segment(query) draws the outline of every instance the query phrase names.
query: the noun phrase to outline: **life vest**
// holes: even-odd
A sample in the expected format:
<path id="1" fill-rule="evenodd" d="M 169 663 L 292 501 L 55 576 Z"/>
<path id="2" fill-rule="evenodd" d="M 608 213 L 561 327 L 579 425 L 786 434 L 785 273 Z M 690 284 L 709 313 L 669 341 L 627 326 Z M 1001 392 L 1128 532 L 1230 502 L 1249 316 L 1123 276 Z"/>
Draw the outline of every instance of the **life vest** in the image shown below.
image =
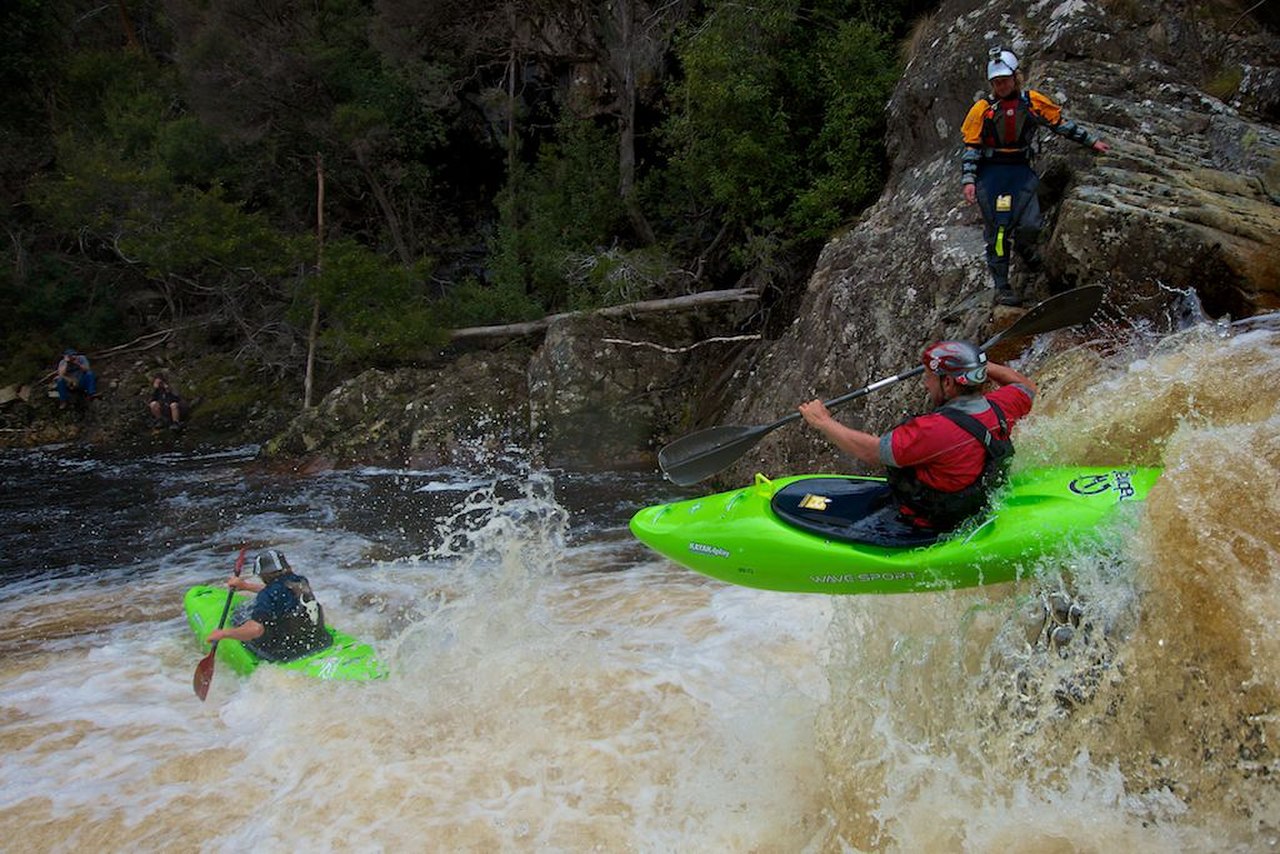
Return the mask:
<path id="1" fill-rule="evenodd" d="M 313 593 L 308 582 L 294 574 L 282 580 L 283 585 L 293 597 L 293 605 L 284 611 L 261 620 L 264 630 L 263 634 L 248 645 L 261 657 L 273 661 L 289 661 L 325 648 L 332 643 L 332 638 L 325 629 L 323 610 Z"/>
<path id="2" fill-rule="evenodd" d="M 1040 123 L 1033 114 L 1029 94 L 1025 91 L 1012 98 L 998 99 L 993 96 L 987 97 L 987 106 L 982 118 L 981 140 L 986 156 L 997 162 L 1028 162 L 1031 158 L 1036 129 Z"/>
<path id="3" fill-rule="evenodd" d="M 943 531 L 952 529 L 984 508 L 991 492 L 1003 484 L 1007 477 L 1007 469 L 1014 450 L 1006 417 L 997 404 L 989 400 L 989 404 L 997 419 L 1000 435 L 996 435 L 977 419 L 966 413 L 945 408 L 936 411 L 967 432 L 981 444 L 985 456 L 984 467 L 973 483 L 955 492 L 945 492 L 926 485 L 917 478 L 914 468 L 888 467 L 887 479 L 896 499 L 915 515 L 929 522 L 930 527 Z"/>

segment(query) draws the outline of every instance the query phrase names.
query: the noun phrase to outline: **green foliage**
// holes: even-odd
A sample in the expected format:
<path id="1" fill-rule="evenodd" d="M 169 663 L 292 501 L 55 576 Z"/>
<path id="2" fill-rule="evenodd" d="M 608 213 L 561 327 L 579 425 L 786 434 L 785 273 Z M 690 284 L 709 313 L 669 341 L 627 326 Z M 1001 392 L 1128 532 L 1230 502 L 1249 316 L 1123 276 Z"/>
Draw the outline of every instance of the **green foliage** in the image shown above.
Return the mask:
<path id="1" fill-rule="evenodd" d="M 208 186 L 218 181 L 227 164 L 228 154 L 225 147 L 212 129 L 193 116 L 182 116 L 159 126 L 155 134 L 154 152 L 157 165 L 170 175 L 175 182 L 204 186 Z"/>
<path id="2" fill-rule="evenodd" d="M 570 308 L 580 310 L 634 302 L 652 298 L 666 291 L 671 280 L 681 276 L 676 264 L 661 247 L 647 247 L 638 249 L 624 250 L 619 248 L 567 256 L 565 267 L 570 289 Z"/>
<path id="3" fill-rule="evenodd" d="M 342 366 L 391 363 L 421 352 L 425 348 L 442 343 L 444 337 L 431 306 L 422 294 L 420 284 L 424 278 L 422 269 L 407 269 L 348 238 L 326 245 L 321 270 L 304 278 L 290 313 L 291 320 L 300 328 L 308 328 L 314 300 L 319 303 L 322 326 L 318 342 L 322 357 L 331 364 Z"/>
<path id="4" fill-rule="evenodd" d="M 53 368 L 63 350 L 71 345 L 88 351 L 105 342 L 111 342 L 121 323 L 116 290 L 109 285 L 96 287 L 95 282 L 80 275 L 59 255 L 45 253 L 26 259 L 26 275 L 24 281 L 14 281 L 15 264 L 9 250 L 0 256 L 5 271 L 0 283 L 0 341 L 6 341 L 2 383 L 28 382 Z"/>
<path id="5" fill-rule="evenodd" d="M 618 175 L 616 141 L 608 134 L 590 122 L 566 115 L 559 124 L 555 143 L 544 146 L 532 169 L 520 168 L 511 176 L 500 200 L 500 222 L 490 259 L 495 281 L 501 288 L 521 288 L 546 311 L 562 310 L 570 305 L 569 262 L 572 256 L 607 246 L 624 227 L 625 213 L 617 191 Z"/>
<path id="6" fill-rule="evenodd" d="M 172 183 L 162 166 L 143 167 L 121 159 L 116 151 L 103 144 L 78 146 L 69 138 L 59 149 L 65 173 L 34 183 L 30 195 L 34 208 L 50 222 L 68 231 L 94 234 L 140 270 L 144 277 L 198 292 L 228 293 L 262 279 L 279 277 L 298 265 L 303 256 L 296 240 L 287 239 L 257 215 L 245 213 L 240 206 L 225 200 L 219 185 L 206 191 Z"/>
<path id="7" fill-rule="evenodd" d="M 894 7 L 833 1 L 809 7 L 793 0 L 772 0 L 749 7 L 722 0 L 680 42 L 679 53 L 686 76 L 672 89 L 670 100 L 675 108 L 664 126 L 673 171 L 687 187 L 684 199 L 710 198 L 733 229 L 750 238 L 740 243 L 743 256 L 760 258 L 759 236 L 784 241 L 822 236 L 868 203 L 878 191 L 883 175 L 883 108 L 899 71 L 889 35 L 898 20 Z"/>
<path id="8" fill-rule="evenodd" d="M 896 0 L 765 0 L 746 6 L 725 0 L 663 7 L 661 25 L 633 28 L 625 45 L 615 18 L 598 18 L 574 57 L 612 79 L 621 58 L 637 61 L 639 110 L 635 119 L 637 197 L 620 200 L 619 117 L 607 91 L 594 101 L 570 98 L 556 78 L 570 24 L 624 7 L 350 0 L 265 5 L 257 0 L 177 0 L 124 6 L 138 25 L 142 50 L 124 50 L 114 7 L 70 19 L 62 2 L 12 0 L 0 7 L 1 178 L 14 200 L 1 214 L 11 235 L 0 285 L 0 343 L 8 354 L 76 346 L 105 346 L 175 317 L 222 317 L 238 351 L 292 365 L 317 299 L 322 317 L 321 357 L 339 370 L 411 356 L 439 336 L 439 326 L 510 322 L 552 312 L 642 299 L 690 287 L 682 268 L 699 271 L 698 287 L 724 286 L 749 273 L 759 282 L 790 275 L 795 254 L 846 222 L 877 193 L 883 176 L 883 107 L 897 72 L 889 42 L 906 6 Z M 470 251 L 489 235 L 483 282 L 474 267 L 433 306 L 423 284 L 448 274 L 426 269 L 444 245 Z M 324 163 L 326 247 L 322 272 L 315 276 L 316 154 Z M 510 118 L 505 78 L 509 56 L 526 72 Z M 651 80 L 674 65 L 682 77 L 659 95 Z M 509 117 L 520 162 L 506 172 Z M 677 42 L 663 42 L 680 16 L 693 16 Z"/>
<path id="9" fill-rule="evenodd" d="M 802 237 L 824 237 L 854 212 L 873 200 L 881 188 L 884 172 L 884 106 L 900 72 L 886 33 L 862 21 L 845 21 L 818 40 L 813 88 L 823 95 L 823 120 L 810 152 L 816 166 L 809 176 L 808 186 L 800 188 L 787 217 Z"/>
<path id="10" fill-rule="evenodd" d="M 0 113 L 4 117 L 1 124 L 7 137 L 10 128 L 42 124 L 44 116 L 40 108 L 42 99 L 58 75 L 58 67 L 64 58 L 57 43 L 56 8 L 46 0 L 6 0 L 0 7 Z"/>
<path id="11" fill-rule="evenodd" d="M 543 308 L 527 294 L 521 284 L 501 283 L 487 285 L 469 275 L 452 288 L 440 305 L 441 321 L 448 326 L 455 328 L 490 325 L 534 319 L 544 314 Z"/>

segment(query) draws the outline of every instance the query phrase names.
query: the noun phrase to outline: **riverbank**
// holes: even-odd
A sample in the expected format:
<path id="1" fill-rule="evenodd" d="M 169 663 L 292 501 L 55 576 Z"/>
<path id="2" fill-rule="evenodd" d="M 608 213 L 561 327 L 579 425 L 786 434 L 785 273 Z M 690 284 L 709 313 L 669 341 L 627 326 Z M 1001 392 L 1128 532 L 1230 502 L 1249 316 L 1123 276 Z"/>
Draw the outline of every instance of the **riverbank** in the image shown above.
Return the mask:
<path id="1" fill-rule="evenodd" d="M 0 448 L 28 448 L 57 443 L 82 443 L 98 447 L 123 450 L 146 449 L 158 443 L 191 442 L 230 446 L 264 442 L 284 428 L 301 405 L 301 391 L 292 391 L 285 383 L 259 378 L 223 353 L 183 354 L 173 351 L 160 356 L 128 354 L 98 358 L 88 353 L 98 381 L 98 393 L 93 400 L 75 399 L 64 406 L 57 396 L 51 373 L 28 385 L 9 387 L 0 403 Z M 149 405 L 152 379 L 157 373 L 163 374 L 188 405 L 190 412 L 182 430 L 153 429 Z"/>
<path id="2" fill-rule="evenodd" d="M 146 357 L 91 358 L 99 380 L 99 397 L 82 409 L 61 410 L 44 385 L 2 407 L 5 429 L 0 446 L 29 447 L 56 442 L 80 442 L 110 448 L 179 440 L 224 445 L 262 444 L 264 459 L 302 470 L 374 464 L 403 468 L 488 465 L 516 451 L 546 465 L 586 470 L 654 469 L 657 448 L 722 411 L 741 375 L 731 370 L 755 352 L 761 339 L 758 294 L 746 288 L 550 316 L 537 323 L 459 330 L 450 346 L 424 353 L 415 364 L 367 369 L 334 385 L 307 411 L 301 405 L 301 379 L 270 381 L 225 355 Z M 152 431 L 147 410 L 151 377 L 159 370 L 195 406 L 185 431 Z"/>

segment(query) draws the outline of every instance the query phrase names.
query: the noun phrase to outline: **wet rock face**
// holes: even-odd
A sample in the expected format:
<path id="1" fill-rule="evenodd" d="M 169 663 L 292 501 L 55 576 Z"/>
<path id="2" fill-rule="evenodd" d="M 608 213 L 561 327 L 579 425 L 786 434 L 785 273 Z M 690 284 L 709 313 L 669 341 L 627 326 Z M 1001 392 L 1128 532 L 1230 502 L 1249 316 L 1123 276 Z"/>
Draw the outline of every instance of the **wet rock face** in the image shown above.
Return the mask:
<path id="1" fill-rule="evenodd" d="M 335 463 L 376 462 L 415 468 L 492 462 L 504 455 L 511 444 L 528 447 L 528 414 L 525 369 L 529 356 L 528 348 L 514 347 L 495 352 L 465 355 L 444 369 L 407 368 L 391 371 L 369 370 L 335 388 L 315 408 L 299 416 L 263 449 L 267 457 L 322 457 Z"/>
<path id="2" fill-rule="evenodd" d="M 754 302 L 744 301 L 628 316 L 592 314 L 571 315 L 553 322 L 528 368 L 530 417 L 547 462 L 557 466 L 613 469 L 652 466 L 657 447 L 688 429 L 701 409 L 715 399 L 721 373 L 755 337 L 741 332 L 755 308 Z"/>
<path id="3" fill-rule="evenodd" d="M 470 352 L 440 367 L 365 372 L 331 391 L 316 408 L 301 415 L 265 449 L 267 456 L 321 458 L 338 465 L 373 461 L 418 467 L 489 465 L 507 456 L 532 452 L 548 465 L 582 469 L 614 469 L 653 465 L 655 444 L 685 430 L 703 408 L 714 405 L 718 374 L 758 337 L 744 332 L 756 308 L 754 297 L 658 308 L 645 305 L 552 317 L 540 341 L 527 339 L 495 349 Z"/>
<path id="4" fill-rule="evenodd" d="M 969 105 L 983 92 L 981 54 L 988 41 L 1010 46 L 1020 54 L 1026 83 L 1057 101 L 1068 116 L 1098 133 L 1113 146 L 1103 158 L 1060 138 L 1046 135 L 1036 167 L 1044 179 L 1041 196 L 1047 215 L 1044 253 L 1051 287 L 1104 282 L 1119 290 L 1148 288 L 1155 281 L 1173 288 L 1196 287 L 1210 313 L 1238 316 L 1280 308 L 1280 80 L 1280 39 L 1240 12 L 1189 14 L 1184 4 L 1065 3 L 1016 4 L 996 2 L 970 10 L 967 3 L 944 3 L 890 104 L 895 179 L 910 196 L 920 190 L 917 173 L 940 177 L 949 193 L 926 197 L 921 213 L 944 229 L 955 216 L 959 125 Z M 972 226 L 972 219 L 961 215 L 956 226 Z"/>

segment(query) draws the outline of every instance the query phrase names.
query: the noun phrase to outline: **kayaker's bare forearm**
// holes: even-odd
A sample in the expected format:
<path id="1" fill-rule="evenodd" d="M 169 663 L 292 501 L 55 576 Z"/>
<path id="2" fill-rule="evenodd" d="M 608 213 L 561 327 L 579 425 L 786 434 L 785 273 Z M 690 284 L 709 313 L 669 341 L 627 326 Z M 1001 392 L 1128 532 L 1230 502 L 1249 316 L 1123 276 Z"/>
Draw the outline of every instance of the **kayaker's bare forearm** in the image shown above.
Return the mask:
<path id="1" fill-rule="evenodd" d="M 259 622 L 250 619 L 240 625 L 233 628 L 216 630 L 210 633 L 208 640 L 213 641 L 225 639 L 230 639 L 243 642 L 256 639 L 264 633 L 265 627 Z"/>
<path id="2" fill-rule="evenodd" d="M 814 400 L 800 405 L 799 410 L 807 423 L 822 434 L 840 450 L 869 465 L 879 464 L 879 437 L 847 427 L 834 419 L 822 401 Z"/>
<path id="3" fill-rule="evenodd" d="M 833 444 L 842 451 L 867 464 L 872 466 L 880 464 L 879 453 L 880 438 L 871 434 L 849 428 L 837 422 L 832 422 L 833 427 L 821 430 Z"/>
<path id="4" fill-rule="evenodd" d="M 1030 378 L 1010 367 L 1001 363 L 988 362 L 987 367 L 988 378 L 1000 387 L 1016 383 L 1024 385 L 1034 393 L 1038 390 L 1036 384 Z"/>

